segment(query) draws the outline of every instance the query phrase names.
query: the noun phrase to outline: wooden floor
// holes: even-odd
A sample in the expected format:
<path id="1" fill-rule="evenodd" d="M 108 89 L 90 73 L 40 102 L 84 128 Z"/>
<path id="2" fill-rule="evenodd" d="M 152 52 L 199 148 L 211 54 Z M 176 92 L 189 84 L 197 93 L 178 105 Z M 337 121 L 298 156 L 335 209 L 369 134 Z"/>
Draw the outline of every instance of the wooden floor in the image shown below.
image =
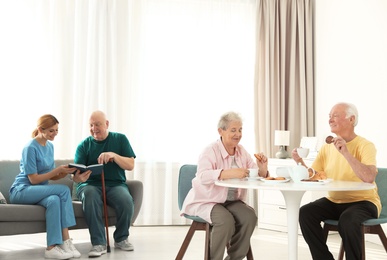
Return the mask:
<path id="1" fill-rule="evenodd" d="M 96 259 L 123 259 L 146 260 L 174 260 L 177 253 L 188 229 L 188 226 L 136 226 L 131 228 L 129 241 L 134 245 L 135 250 L 131 252 L 127 252 L 114 248 L 114 243 L 112 238 L 110 240 L 111 252 Z M 0 260 L 16 259 L 18 260 L 31 259 L 43 259 L 46 240 L 45 233 L 40 234 L 9 236 L 0 236 Z M 288 259 L 287 238 L 287 233 L 270 231 L 257 228 L 254 233 L 251 242 L 255 259 L 273 260 L 284 259 Z M 75 230 L 70 233 L 75 245 L 82 255 L 80 259 L 88 259 L 88 253 L 91 247 L 88 230 Z M 204 232 L 197 232 L 194 237 L 184 259 L 189 260 L 198 260 L 203 259 L 204 245 Z M 366 243 L 367 260 L 378 260 L 387 259 L 387 254 L 381 245 L 369 242 Z M 309 251 L 302 237 L 303 236 L 299 236 L 298 251 L 298 259 L 303 260 L 307 260 L 311 259 Z M 337 258 L 340 239 L 337 233 L 329 236 L 328 245 L 336 258 Z M 111 237 L 114 231 L 114 226 L 109 229 L 109 237 Z"/>

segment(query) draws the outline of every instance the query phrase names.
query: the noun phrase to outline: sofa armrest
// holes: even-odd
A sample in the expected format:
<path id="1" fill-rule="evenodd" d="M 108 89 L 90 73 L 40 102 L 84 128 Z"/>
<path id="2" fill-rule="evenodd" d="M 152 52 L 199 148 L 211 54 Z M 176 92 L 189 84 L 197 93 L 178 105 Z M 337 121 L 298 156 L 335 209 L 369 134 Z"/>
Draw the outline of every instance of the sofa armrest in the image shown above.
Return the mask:
<path id="1" fill-rule="evenodd" d="M 136 220 L 141 208 L 143 199 L 143 184 L 141 181 L 137 180 L 127 180 L 126 183 L 133 198 L 134 202 L 134 213 L 132 219 L 132 226 L 135 221 Z"/>

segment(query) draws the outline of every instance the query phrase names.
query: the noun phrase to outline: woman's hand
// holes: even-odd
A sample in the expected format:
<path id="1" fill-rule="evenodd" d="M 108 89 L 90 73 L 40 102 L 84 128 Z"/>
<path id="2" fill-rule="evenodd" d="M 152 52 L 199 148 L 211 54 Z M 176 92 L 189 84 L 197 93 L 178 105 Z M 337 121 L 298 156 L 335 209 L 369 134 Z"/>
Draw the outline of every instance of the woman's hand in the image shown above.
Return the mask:
<path id="1" fill-rule="evenodd" d="M 68 174 L 66 172 L 62 172 L 57 175 L 51 178 L 50 180 L 58 180 L 63 178 L 67 176 Z"/>
<path id="2" fill-rule="evenodd" d="M 260 166 L 264 166 L 267 165 L 268 161 L 268 158 L 262 153 L 256 153 L 258 154 L 254 154 L 254 155 L 256 159 L 257 164 L 260 168 Z"/>
<path id="3" fill-rule="evenodd" d="M 54 176 L 49 179 L 51 180 L 57 180 L 61 179 L 74 172 L 74 169 L 69 167 L 67 166 L 69 165 L 61 165 L 59 166 L 53 170 L 54 174 Z"/>
<path id="4" fill-rule="evenodd" d="M 226 179 L 240 178 L 244 178 L 249 176 L 249 171 L 248 169 L 240 168 L 230 168 L 232 169 L 222 170 L 222 171 L 220 175 L 219 179 L 223 180 Z"/>
<path id="5" fill-rule="evenodd" d="M 44 181 L 53 180 L 58 180 L 65 177 L 68 174 L 72 173 L 75 170 L 65 165 L 61 165 L 51 171 L 44 174 L 37 174 L 39 173 L 29 174 L 28 176 L 29 180 L 33 185 L 38 184 Z"/>
<path id="6" fill-rule="evenodd" d="M 256 153 L 258 154 L 254 154 L 255 158 L 256 158 L 256 162 L 258 166 L 259 170 L 258 174 L 262 177 L 267 177 L 269 175 L 268 172 L 268 158 L 262 153 Z"/>

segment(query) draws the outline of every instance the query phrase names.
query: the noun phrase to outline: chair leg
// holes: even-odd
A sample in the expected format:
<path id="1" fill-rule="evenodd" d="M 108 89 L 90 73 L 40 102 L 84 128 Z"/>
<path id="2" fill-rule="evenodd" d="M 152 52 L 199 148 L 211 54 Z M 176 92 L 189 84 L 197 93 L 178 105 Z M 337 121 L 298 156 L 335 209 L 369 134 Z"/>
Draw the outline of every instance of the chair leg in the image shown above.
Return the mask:
<path id="1" fill-rule="evenodd" d="M 210 224 L 207 223 L 205 229 L 205 245 L 204 260 L 210 260 L 210 234 L 211 228 Z"/>
<path id="2" fill-rule="evenodd" d="M 247 260 L 254 260 L 253 254 L 252 251 L 251 246 L 250 244 L 249 249 L 246 256 Z"/>
<path id="3" fill-rule="evenodd" d="M 336 225 L 332 225 L 325 223 L 324 222 L 323 230 L 323 234 L 326 242 L 327 240 L 329 231 L 338 231 L 338 227 Z M 344 258 L 344 249 L 343 244 L 341 241 L 340 246 L 338 260 L 343 260 Z"/>
<path id="4" fill-rule="evenodd" d="M 377 234 L 379 237 L 383 245 L 386 252 L 387 252 L 387 239 L 385 234 L 381 225 L 375 225 L 373 226 L 364 226 L 363 228 L 365 233 L 373 234 Z"/>
<path id="5" fill-rule="evenodd" d="M 331 225 L 324 223 L 323 230 L 324 240 L 327 241 L 328 236 L 330 229 Z"/>
<path id="6" fill-rule="evenodd" d="M 361 228 L 362 236 L 362 242 L 361 240 L 362 248 L 362 260 L 366 260 L 365 245 L 365 234 L 377 234 L 379 237 L 383 245 L 386 252 L 387 252 L 387 238 L 385 234 L 381 225 L 376 225 L 368 226 L 362 225 L 362 230 Z M 329 230 L 330 231 L 338 231 L 337 226 L 332 225 L 324 223 L 324 226 L 323 231 L 325 238 L 325 242 L 327 239 Z M 339 254 L 338 259 L 339 260 L 343 260 L 344 258 L 344 251 L 343 244 L 341 241 Z"/>
<path id="7" fill-rule="evenodd" d="M 338 260 L 343 260 L 344 256 L 344 251 L 343 244 L 341 241 L 339 253 Z"/>
<path id="8" fill-rule="evenodd" d="M 211 226 L 209 223 L 205 223 L 193 221 L 180 248 L 175 260 L 183 260 L 183 258 L 189 245 L 196 230 L 201 230 L 205 231 L 205 245 L 204 256 L 204 260 L 210 260 L 210 240 Z M 247 260 L 254 260 L 252 252 L 251 245 L 250 245 L 246 256 Z M 229 244 L 225 245 L 228 249 L 229 245 Z"/>
<path id="9" fill-rule="evenodd" d="M 361 249 L 362 253 L 362 260 L 365 260 L 366 253 L 365 252 L 365 235 L 367 232 L 367 230 L 365 226 L 364 225 L 360 226 L 362 227 L 361 230 L 361 241 L 362 251 Z"/>
<path id="10" fill-rule="evenodd" d="M 182 260 L 188 247 L 193 236 L 196 230 L 206 230 L 205 223 L 201 223 L 199 222 L 193 221 L 182 244 L 178 253 L 175 259 L 176 260 Z"/>
<path id="11" fill-rule="evenodd" d="M 377 234 L 378 234 L 381 241 L 383 245 L 386 252 L 387 252 L 387 238 L 381 226 L 382 225 L 378 225 L 377 227 L 378 231 Z"/>

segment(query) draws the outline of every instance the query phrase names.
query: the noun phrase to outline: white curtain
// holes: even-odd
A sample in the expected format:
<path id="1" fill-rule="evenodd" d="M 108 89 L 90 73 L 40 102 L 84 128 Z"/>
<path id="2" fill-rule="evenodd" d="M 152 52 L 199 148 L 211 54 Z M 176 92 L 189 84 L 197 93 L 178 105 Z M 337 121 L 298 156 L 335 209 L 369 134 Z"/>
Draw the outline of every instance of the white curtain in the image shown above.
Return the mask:
<path id="1" fill-rule="evenodd" d="M 60 1 L 38 0 L 0 1 L 0 68 L 1 72 L 0 83 L 1 92 L 0 103 L 2 122 L 1 132 L 3 139 L 0 151 L 0 159 L 19 159 L 22 147 L 27 142 L 39 116 L 46 113 L 54 114 L 60 122 L 59 133 L 54 142 L 56 158 L 73 158 L 77 144 L 89 134 L 88 118 L 93 109 L 105 110 L 110 121 L 110 130 L 126 133 L 137 156 L 135 170 L 127 176 L 144 182 L 144 201 L 136 225 L 177 224 L 185 223 L 177 208 L 177 179 L 179 166 L 186 163 L 195 163 L 203 148 L 218 138 L 217 121 L 221 114 L 230 110 L 239 111 L 244 119 L 244 135 L 241 142 L 252 155 L 255 151 L 254 118 L 255 9 L 255 0 L 72 0 Z"/>
<path id="2" fill-rule="evenodd" d="M 256 98 L 255 102 L 257 147 L 266 153 L 274 155 L 278 150 L 274 145 L 274 130 L 290 130 L 290 143 L 287 148 L 290 156 L 292 148 L 299 146 L 302 136 L 314 136 L 314 55 L 313 32 L 314 6 L 315 0 L 257 0 L 257 22 L 256 29 L 257 33 L 256 56 L 255 92 Z M 262 121 L 268 124 L 258 124 Z"/>

